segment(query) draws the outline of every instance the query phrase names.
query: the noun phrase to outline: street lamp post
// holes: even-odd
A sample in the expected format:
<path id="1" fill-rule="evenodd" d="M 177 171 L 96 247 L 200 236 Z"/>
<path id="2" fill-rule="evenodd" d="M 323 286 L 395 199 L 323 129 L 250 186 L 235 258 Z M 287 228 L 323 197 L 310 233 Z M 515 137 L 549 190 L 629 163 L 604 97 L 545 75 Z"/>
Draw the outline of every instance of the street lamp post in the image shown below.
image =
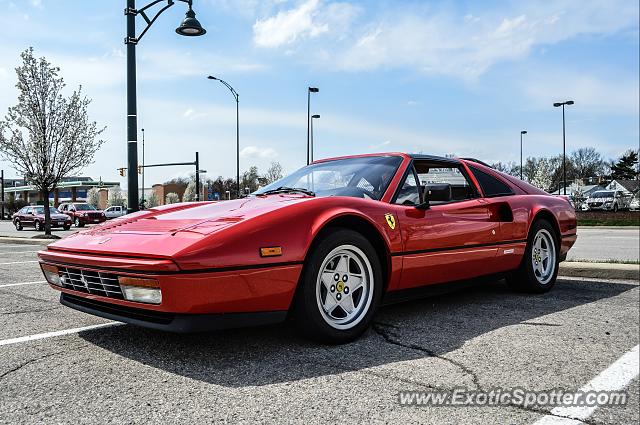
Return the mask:
<path id="1" fill-rule="evenodd" d="M 311 93 L 318 93 L 319 89 L 316 87 L 308 87 L 308 111 L 307 116 L 308 120 L 307 125 L 307 156 L 306 160 L 307 166 L 310 162 L 310 120 L 311 122 L 310 114 L 311 116 L 310 109 L 310 97 Z"/>
<path id="2" fill-rule="evenodd" d="M 526 130 L 522 130 L 520 133 L 520 180 L 523 180 L 523 135 L 528 133 L 527 132 Z"/>
<path id="3" fill-rule="evenodd" d="M 310 160 L 312 163 L 314 159 L 314 139 L 313 124 L 313 120 L 315 119 L 319 119 L 321 115 L 317 114 L 315 114 L 311 116 L 310 132 Z"/>
<path id="4" fill-rule="evenodd" d="M 144 180 L 145 168 L 145 135 L 144 131 L 145 132 L 144 128 L 141 129 L 142 135 L 142 168 L 141 172 L 142 180 L 141 201 L 141 205 L 144 209 L 145 205 L 145 192 L 144 194 L 145 186 Z"/>
<path id="5" fill-rule="evenodd" d="M 230 84 L 223 80 L 216 77 L 210 75 L 206 78 L 218 81 L 224 85 L 229 89 L 233 96 L 236 102 L 236 161 L 237 175 L 236 186 L 238 197 L 240 197 L 240 174 L 239 167 L 240 163 L 239 159 L 240 155 L 239 130 L 239 95 L 236 91 Z"/>
<path id="6" fill-rule="evenodd" d="M 569 100 L 564 102 L 557 102 L 553 104 L 554 107 L 558 107 L 562 106 L 562 110 L 563 132 L 563 190 L 565 196 L 566 194 L 566 187 L 567 183 L 566 174 L 566 148 L 565 125 L 565 105 L 573 105 L 575 101 Z"/>
<path id="7" fill-rule="evenodd" d="M 125 41 L 127 48 L 127 151 L 128 183 L 128 209 L 130 213 L 139 210 L 138 197 L 138 183 L 137 170 L 138 166 L 137 145 L 137 111 L 136 88 L 136 45 L 160 15 L 178 1 L 187 3 L 189 8 L 184 19 L 175 32 L 181 35 L 188 36 L 199 36 L 206 33 L 196 18 L 192 8 L 192 0 L 154 0 L 140 9 L 136 9 L 134 0 L 127 0 L 127 7 L 124 12 L 126 16 L 127 35 Z M 137 15 L 141 15 L 146 22 L 146 26 L 138 36 L 136 36 L 135 19 Z M 146 14 L 147 10 L 157 4 L 166 1 L 166 5 L 160 8 L 156 14 L 151 18 Z"/>

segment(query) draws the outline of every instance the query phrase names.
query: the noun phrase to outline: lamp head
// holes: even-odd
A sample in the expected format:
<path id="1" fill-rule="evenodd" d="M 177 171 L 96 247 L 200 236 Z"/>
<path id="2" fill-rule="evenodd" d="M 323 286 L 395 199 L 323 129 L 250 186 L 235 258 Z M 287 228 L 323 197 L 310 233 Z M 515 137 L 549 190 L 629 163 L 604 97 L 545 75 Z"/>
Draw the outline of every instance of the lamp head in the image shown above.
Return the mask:
<path id="1" fill-rule="evenodd" d="M 312 93 L 316 93 L 320 91 L 319 90 L 317 87 L 308 87 L 308 91 Z"/>
<path id="2" fill-rule="evenodd" d="M 311 118 L 317 119 L 321 117 L 320 116 L 319 114 L 315 114 L 314 116 L 313 114 Z"/>
<path id="3" fill-rule="evenodd" d="M 527 134 L 527 131 L 526 130 L 522 130 L 521 133 L 522 134 Z"/>
<path id="4" fill-rule="evenodd" d="M 188 10 L 184 19 L 180 25 L 175 31 L 179 34 L 185 36 L 198 36 L 205 35 L 206 31 L 195 17 L 195 12 L 191 8 L 191 4 Z"/>

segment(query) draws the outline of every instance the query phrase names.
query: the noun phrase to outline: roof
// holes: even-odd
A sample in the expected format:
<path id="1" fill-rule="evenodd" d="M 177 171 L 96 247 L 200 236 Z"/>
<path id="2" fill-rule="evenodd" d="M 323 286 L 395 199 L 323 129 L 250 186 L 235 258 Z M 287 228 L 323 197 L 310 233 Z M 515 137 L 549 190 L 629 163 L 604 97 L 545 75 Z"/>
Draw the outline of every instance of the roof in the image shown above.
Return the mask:
<path id="1" fill-rule="evenodd" d="M 637 192 L 640 188 L 640 181 L 638 180 L 627 180 L 615 179 L 617 180 L 613 180 L 610 184 L 614 182 L 618 183 L 620 185 L 625 189 L 632 193 L 633 193 Z"/>
<path id="2" fill-rule="evenodd" d="M 63 181 L 57 184 L 57 189 L 65 189 L 75 187 L 102 187 L 107 188 L 117 186 L 121 183 L 117 182 L 98 181 L 90 180 L 88 181 Z M 34 185 L 27 185 L 25 186 L 15 186 L 5 187 L 5 192 L 8 193 L 14 192 L 33 191 L 37 191 Z"/>

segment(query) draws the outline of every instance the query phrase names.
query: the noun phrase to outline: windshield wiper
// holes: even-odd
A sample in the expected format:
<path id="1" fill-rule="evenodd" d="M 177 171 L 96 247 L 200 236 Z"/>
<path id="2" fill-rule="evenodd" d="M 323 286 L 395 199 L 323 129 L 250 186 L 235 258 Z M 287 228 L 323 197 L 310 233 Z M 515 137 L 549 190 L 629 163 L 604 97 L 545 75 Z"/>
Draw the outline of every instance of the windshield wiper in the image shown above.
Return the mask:
<path id="1" fill-rule="evenodd" d="M 258 195 L 266 195 L 280 193 L 288 193 L 297 192 L 305 194 L 309 196 L 315 196 L 315 192 L 302 188 L 298 188 L 283 186 L 282 186 L 275 189 L 269 190 L 261 193 Z"/>

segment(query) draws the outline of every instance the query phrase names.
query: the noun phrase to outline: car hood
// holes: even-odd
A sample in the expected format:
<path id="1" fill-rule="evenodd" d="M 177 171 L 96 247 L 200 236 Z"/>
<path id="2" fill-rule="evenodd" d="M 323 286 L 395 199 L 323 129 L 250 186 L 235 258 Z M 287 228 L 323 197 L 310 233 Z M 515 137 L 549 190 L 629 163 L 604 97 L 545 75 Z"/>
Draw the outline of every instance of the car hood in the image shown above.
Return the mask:
<path id="1" fill-rule="evenodd" d="M 165 258 L 173 256 L 228 227 L 237 225 L 259 216 L 280 210 L 294 204 L 314 199 L 304 195 L 290 194 L 258 196 L 228 201 L 172 204 L 125 216 L 74 234 L 47 246 L 52 250 L 64 250 L 132 256 L 157 257 Z"/>

